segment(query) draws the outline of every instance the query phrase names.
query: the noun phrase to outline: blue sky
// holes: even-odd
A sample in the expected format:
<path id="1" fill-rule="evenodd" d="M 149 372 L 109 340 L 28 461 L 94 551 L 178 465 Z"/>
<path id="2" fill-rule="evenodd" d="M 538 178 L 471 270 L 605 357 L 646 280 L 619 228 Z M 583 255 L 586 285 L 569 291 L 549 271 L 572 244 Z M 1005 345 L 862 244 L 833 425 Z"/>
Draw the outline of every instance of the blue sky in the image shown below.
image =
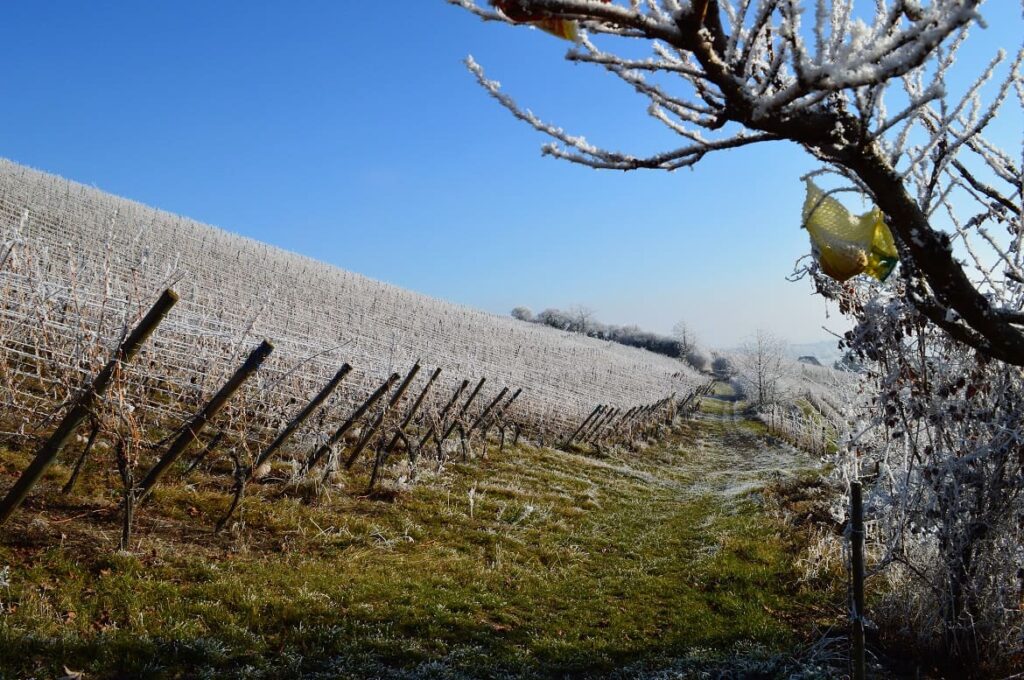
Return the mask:
<path id="1" fill-rule="evenodd" d="M 599 172 L 540 157 L 541 137 L 513 119 L 478 87 L 459 61 L 470 53 L 525 106 L 592 141 L 639 153 L 665 147 L 675 142 L 645 115 L 645 103 L 592 67 L 568 65 L 561 60 L 568 44 L 534 31 L 487 25 L 439 0 L 397 0 L 391 3 L 313 2 L 172 2 L 8 3 L 0 30 L 4 97 L 0 112 L 0 155 L 414 290 L 502 314 L 518 304 L 536 309 L 584 304 L 603 321 L 666 331 L 683 318 L 711 345 L 732 345 L 759 326 L 801 342 L 829 337 L 820 327 L 846 328 L 803 283 L 785 282 L 795 260 L 810 249 L 798 222 L 803 190 L 799 179 L 814 163 L 794 146 L 776 143 L 709 157 L 695 169 L 672 174 Z M 1006 0 L 990 0 L 989 14 L 1010 12 L 981 37 L 978 60 L 1000 45 L 1013 49 L 1020 41 L 1019 6 Z"/>

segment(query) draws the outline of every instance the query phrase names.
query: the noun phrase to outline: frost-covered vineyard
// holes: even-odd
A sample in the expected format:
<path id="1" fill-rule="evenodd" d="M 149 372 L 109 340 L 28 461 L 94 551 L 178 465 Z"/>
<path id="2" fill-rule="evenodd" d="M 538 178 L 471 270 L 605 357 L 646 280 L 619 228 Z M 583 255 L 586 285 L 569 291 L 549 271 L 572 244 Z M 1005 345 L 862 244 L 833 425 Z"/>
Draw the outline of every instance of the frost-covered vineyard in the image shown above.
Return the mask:
<path id="1" fill-rule="evenodd" d="M 446 400 L 462 379 L 488 379 L 477 404 L 485 404 L 504 387 L 524 389 L 515 405 L 516 417 L 546 436 L 563 431 L 600 403 L 626 408 L 693 390 L 702 380 L 684 364 L 655 354 L 476 311 L 420 295 L 53 176 L 0 159 L 0 330 L 3 371 L 0 406 L 34 428 L 54 402 L 60 403 L 105 361 L 120 336 L 168 285 L 182 298 L 128 372 L 147 390 L 149 410 L 180 419 L 213 393 L 261 339 L 270 339 L 277 349 L 222 418 L 244 420 L 248 436 L 264 440 L 346 361 L 354 367 L 316 430 L 346 416 L 344 407 L 361 401 L 392 372 L 405 373 L 417 360 L 427 369 L 443 369 L 432 395 L 435 405 Z M 424 369 L 408 393 L 415 395 L 433 371 Z M 252 416 L 255 402 L 263 415 Z"/>

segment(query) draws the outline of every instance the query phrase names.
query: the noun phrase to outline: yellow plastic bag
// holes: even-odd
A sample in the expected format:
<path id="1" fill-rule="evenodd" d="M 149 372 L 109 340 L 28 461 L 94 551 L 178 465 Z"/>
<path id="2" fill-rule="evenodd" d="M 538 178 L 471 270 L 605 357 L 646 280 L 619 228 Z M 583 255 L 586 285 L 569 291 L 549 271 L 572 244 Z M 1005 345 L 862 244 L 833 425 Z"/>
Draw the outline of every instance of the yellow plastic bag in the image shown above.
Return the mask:
<path id="1" fill-rule="evenodd" d="M 873 208 L 867 213 L 858 217 L 853 215 L 835 199 L 829 196 L 808 179 L 803 214 L 803 227 L 808 230 L 814 251 L 821 268 L 828 276 L 839 281 L 845 281 L 862 272 L 883 282 L 889 276 L 898 261 L 898 255 L 893 238 L 880 210 Z"/>
<path id="2" fill-rule="evenodd" d="M 563 39 L 575 42 L 579 37 L 579 26 L 576 20 L 559 18 L 545 12 L 525 9 L 515 0 L 491 0 L 491 4 L 497 8 L 514 23 L 524 23 L 532 25 L 539 29 Z M 606 4 L 611 0 L 601 0 Z"/>

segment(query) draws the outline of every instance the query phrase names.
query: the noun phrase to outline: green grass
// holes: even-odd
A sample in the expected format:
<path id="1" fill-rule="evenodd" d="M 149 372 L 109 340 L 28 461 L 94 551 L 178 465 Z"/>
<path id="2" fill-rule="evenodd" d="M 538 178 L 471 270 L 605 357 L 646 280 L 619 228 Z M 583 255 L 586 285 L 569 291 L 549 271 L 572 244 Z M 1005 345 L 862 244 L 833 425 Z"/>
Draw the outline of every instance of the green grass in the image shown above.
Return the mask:
<path id="1" fill-rule="evenodd" d="M 790 650 L 807 639 L 816 624 L 831 622 L 842 602 L 839 592 L 801 583 L 795 563 L 805 535 L 770 512 L 758 490 L 727 491 L 733 466 L 757 475 L 749 460 L 757 433 L 711 421 L 692 421 L 637 454 L 617 450 L 598 458 L 524 446 L 448 468 L 379 500 L 361 497 L 366 471 L 345 479 L 311 504 L 284 494 L 280 486 L 255 484 L 232 531 L 214 536 L 209 529 L 228 503 L 223 476 L 202 474 L 193 485 L 169 484 L 140 512 L 132 554 L 116 553 L 119 526 L 108 474 L 88 470 L 78 495 L 66 499 L 57 492 L 68 471 L 57 465 L 31 501 L 2 532 L 0 566 L 10 566 L 9 586 L 0 588 L 0 677 L 50 676 L 66 665 L 92 678 L 137 675 L 172 677 L 215 676 L 376 675 L 403 672 L 431 678 L 444 672 L 475 677 L 502 675 L 593 676 L 628 667 L 655 667 L 700 652 L 708 665 L 752 644 L 768 654 Z M 27 459 L 26 453 L 0 449 L 0 477 L 5 488 Z M 710 469 L 720 472 L 719 485 L 708 483 Z"/>

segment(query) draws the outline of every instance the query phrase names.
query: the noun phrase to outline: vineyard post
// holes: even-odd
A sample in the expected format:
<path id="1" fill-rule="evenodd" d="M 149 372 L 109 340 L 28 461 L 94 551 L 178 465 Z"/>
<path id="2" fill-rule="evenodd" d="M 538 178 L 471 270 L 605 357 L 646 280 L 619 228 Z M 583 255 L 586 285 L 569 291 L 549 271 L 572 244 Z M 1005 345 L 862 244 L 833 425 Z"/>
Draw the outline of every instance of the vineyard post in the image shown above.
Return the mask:
<path id="1" fill-rule="evenodd" d="M 612 410 L 611 405 L 602 405 L 601 409 L 597 416 L 583 431 L 577 438 L 581 444 L 585 444 L 589 437 Z"/>
<path id="2" fill-rule="evenodd" d="M 443 423 L 451 409 L 454 407 L 462 393 L 463 393 L 470 383 L 469 379 L 464 379 L 460 385 L 455 391 L 450 399 L 442 410 L 438 419 L 438 423 Z M 435 427 L 431 426 L 428 431 L 421 440 L 419 444 L 420 448 L 424 447 L 435 434 Z"/>
<path id="3" fill-rule="evenodd" d="M 396 447 L 401 436 L 412 421 L 429 392 L 431 388 L 441 373 L 442 369 L 438 366 L 433 373 L 406 415 L 393 437 L 385 449 L 385 453 L 390 453 Z"/>
<path id="4" fill-rule="evenodd" d="M 483 431 L 483 436 L 485 440 L 489 431 L 497 422 L 501 435 L 501 441 L 500 450 L 503 452 L 505 427 L 504 417 L 512 405 L 523 391 L 522 387 L 517 389 L 505 404 L 500 407 L 496 413 L 487 424 Z"/>
<path id="5" fill-rule="evenodd" d="M 477 429 L 494 408 L 497 406 L 509 391 L 509 387 L 504 387 L 494 399 L 488 405 L 471 425 L 467 432 L 467 436 Z"/>
<path id="6" fill-rule="evenodd" d="M 569 438 L 568 438 L 561 444 L 560 448 L 565 448 L 569 446 L 582 431 L 592 420 L 594 418 L 599 415 L 604 406 L 601 405 L 597 405 L 578 427 Z"/>
<path id="7" fill-rule="evenodd" d="M 853 649 L 852 659 L 854 680 L 865 680 L 864 603 L 864 581 L 865 577 L 864 560 L 864 527 L 861 483 L 854 480 L 851 484 L 851 529 L 850 536 L 851 542 L 852 592 L 852 608 L 851 613 Z"/>
<path id="8" fill-rule="evenodd" d="M 639 410 L 639 406 L 633 406 L 619 422 L 616 426 L 614 433 L 617 436 L 628 430 L 631 423 L 635 418 Z"/>
<path id="9" fill-rule="evenodd" d="M 604 436 L 606 440 L 610 439 L 616 436 L 632 415 L 636 407 L 632 407 L 620 414 L 620 415 Z"/>
<path id="10" fill-rule="evenodd" d="M 633 427 L 633 425 L 637 420 L 640 416 L 643 411 L 643 407 L 633 407 L 633 412 L 625 423 L 627 428 Z"/>
<path id="11" fill-rule="evenodd" d="M 605 430 L 601 437 L 603 441 L 607 442 L 614 434 L 621 425 L 628 412 L 620 408 L 614 416 L 606 425 Z"/>
<path id="12" fill-rule="evenodd" d="M 609 424 L 615 421 L 620 414 L 621 410 L 619 407 L 614 407 L 610 412 L 588 437 L 586 442 L 595 445 L 605 438 L 605 433 Z"/>
<path id="13" fill-rule="evenodd" d="M 591 431 L 583 439 L 583 443 L 595 444 L 600 437 L 601 432 L 608 423 L 613 420 L 618 414 L 618 407 L 614 407 L 606 412 L 602 418 L 597 423 Z"/>
<path id="14" fill-rule="evenodd" d="M 518 388 L 509 399 L 499 410 L 494 419 L 502 418 L 511 408 L 514 403 L 523 392 L 523 388 Z"/>
<path id="15" fill-rule="evenodd" d="M 486 381 L 485 376 L 480 380 L 450 425 L 439 440 L 437 444 L 441 447 L 457 426 L 459 426 L 462 419 L 479 393 Z"/>
<path id="16" fill-rule="evenodd" d="M 383 423 L 390 410 L 397 406 L 421 368 L 418 361 L 410 370 L 389 401 L 370 425 L 345 463 L 345 469 L 351 469 L 358 457 L 369 443 Z"/>
<path id="17" fill-rule="evenodd" d="M 619 411 L 619 407 L 614 407 L 609 410 L 599 419 L 597 423 L 583 439 L 581 442 L 593 444 L 597 439 L 600 433 L 608 422 L 616 416 Z"/>
<path id="18" fill-rule="evenodd" d="M 154 487 L 170 467 L 198 437 L 204 427 L 220 410 L 249 377 L 254 374 L 275 348 L 268 340 L 265 340 L 250 353 L 246 360 L 206 405 L 185 427 L 145 477 L 140 487 L 138 498 L 142 502 L 148 497 Z"/>
<path id="19" fill-rule="evenodd" d="M 293 418 L 275 439 L 257 458 L 249 472 L 250 476 L 274 454 L 287 440 L 316 410 L 331 394 L 352 369 L 348 363 L 344 363 L 334 376 L 306 406 L 300 413 Z"/>
<path id="20" fill-rule="evenodd" d="M 82 422 L 90 415 L 97 400 L 106 390 L 119 366 L 132 360 L 149 337 L 178 300 L 178 295 L 172 289 L 166 289 L 132 332 L 119 347 L 112 358 L 83 393 L 46 442 L 41 446 L 32 462 L 0 503 L 0 527 L 4 524 L 24 500 L 29 492 L 55 460 L 60 450 Z"/>
<path id="21" fill-rule="evenodd" d="M 408 449 L 407 453 L 411 465 L 415 464 L 415 458 L 411 443 L 405 433 L 405 429 L 411 422 L 432 386 L 441 372 L 440 366 L 434 372 L 396 430 L 388 445 L 378 449 L 368 487 L 368 493 L 375 487 L 380 472 L 385 464 L 389 455 L 396 446 L 400 440 L 405 442 Z"/>
<path id="22" fill-rule="evenodd" d="M 308 457 L 303 467 L 303 473 L 307 472 L 315 466 L 347 432 L 390 388 L 401 376 L 397 373 L 393 373 L 384 383 L 379 386 L 375 392 L 363 402 L 323 445 L 315 449 Z"/>

